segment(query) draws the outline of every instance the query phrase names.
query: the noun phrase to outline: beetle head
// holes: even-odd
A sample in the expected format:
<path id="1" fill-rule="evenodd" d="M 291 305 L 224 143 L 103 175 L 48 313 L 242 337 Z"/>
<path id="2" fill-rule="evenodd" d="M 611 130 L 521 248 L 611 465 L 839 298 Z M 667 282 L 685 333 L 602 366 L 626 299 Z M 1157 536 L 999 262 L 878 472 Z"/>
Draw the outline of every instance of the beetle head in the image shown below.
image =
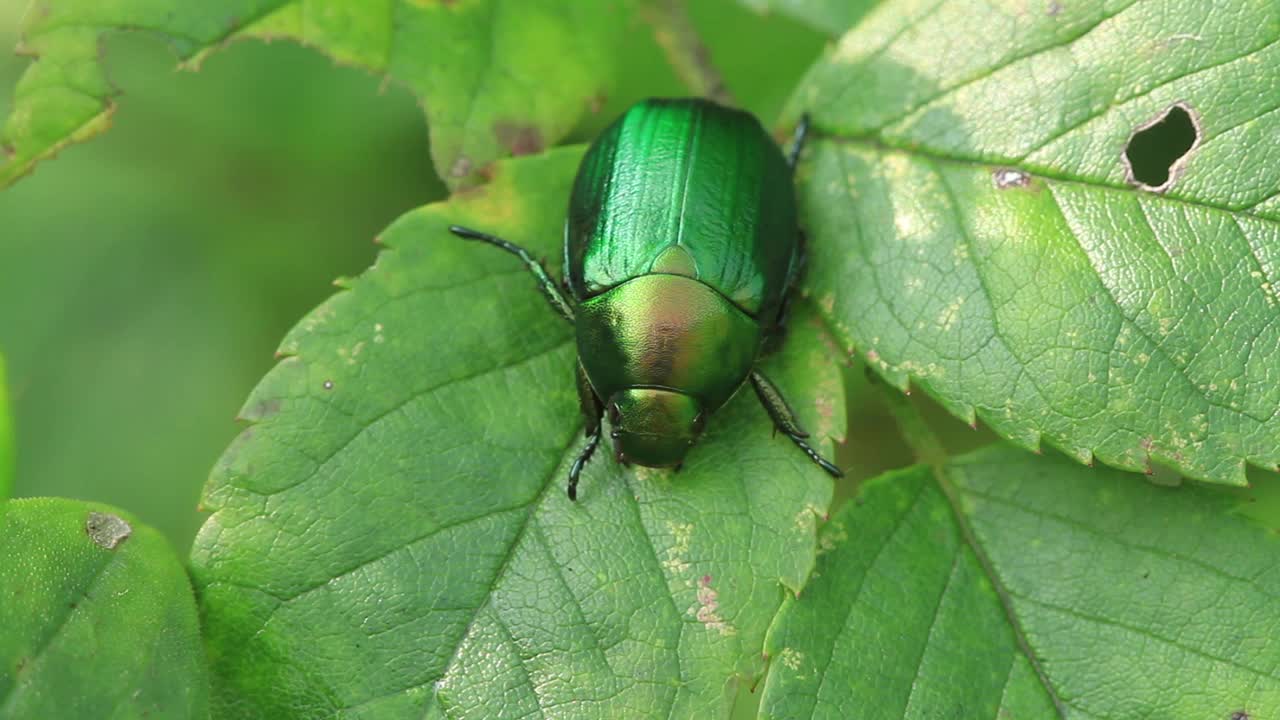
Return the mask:
<path id="1" fill-rule="evenodd" d="M 687 452 L 701 434 L 705 423 L 699 404 L 693 397 L 676 391 L 652 388 L 634 388 L 616 392 L 610 399 L 609 408 L 615 451 L 622 462 L 630 462 L 649 467 L 671 467 L 682 462 Z"/>

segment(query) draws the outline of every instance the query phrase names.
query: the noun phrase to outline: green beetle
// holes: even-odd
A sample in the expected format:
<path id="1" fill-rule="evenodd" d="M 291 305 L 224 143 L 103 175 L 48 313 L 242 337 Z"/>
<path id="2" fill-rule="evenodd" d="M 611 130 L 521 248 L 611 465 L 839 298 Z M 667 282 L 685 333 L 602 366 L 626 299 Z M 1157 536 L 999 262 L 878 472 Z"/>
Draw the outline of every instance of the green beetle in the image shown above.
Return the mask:
<path id="1" fill-rule="evenodd" d="M 522 248 L 492 235 L 453 225 L 450 230 L 463 238 L 487 242 L 518 256 L 536 276 L 542 293 L 558 313 L 575 326 L 578 354 L 577 376 L 587 442 L 570 469 L 567 493 L 574 500 L 580 473 L 599 443 L 604 411 L 607 407 L 618 462 L 678 469 L 708 420 L 748 380 L 776 426 L 828 473 L 838 477 L 842 473 L 811 446 L 777 387 L 755 368 L 765 340 L 782 330 L 787 302 L 803 264 L 803 239 L 798 226 L 792 175 L 808 123 L 801 121 L 789 157 L 785 157 L 753 115 L 699 99 L 650 99 L 633 106 L 601 134 L 585 154 L 574 183 L 566 222 L 564 247 L 567 299 L 543 266 Z"/>

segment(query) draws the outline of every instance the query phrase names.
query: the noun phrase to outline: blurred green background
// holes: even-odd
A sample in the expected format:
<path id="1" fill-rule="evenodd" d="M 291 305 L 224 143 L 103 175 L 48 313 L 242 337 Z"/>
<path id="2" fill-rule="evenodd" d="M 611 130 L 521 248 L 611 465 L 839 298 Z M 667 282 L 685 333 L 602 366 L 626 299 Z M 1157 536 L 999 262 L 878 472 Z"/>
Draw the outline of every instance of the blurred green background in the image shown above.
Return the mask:
<path id="1" fill-rule="evenodd" d="M 239 42 L 213 55 L 199 72 L 175 72 L 173 56 L 157 37 L 122 33 L 107 42 L 108 65 L 122 91 L 112 130 L 87 144 L 73 147 L 0 195 L 0 350 L 7 358 L 17 446 L 16 495 L 61 495 L 107 502 L 130 509 L 185 549 L 199 524 L 198 497 L 208 469 L 241 427 L 233 420 L 242 400 L 273 363 L 275 345 L 290 326 L 333 291 L 332 278 L 360 273 L 374 258 L 373 237 L 400 213 L 445 194 L 430 165 L 423 116 L 406 91 L 359 70 L 334 66 L 327 58 L 290 43 Z M 731 0 L 696 0 L 691 11 L 730 87 L 743 104 L 770 123 L 797 78 L 822 49 L 824 37 L 782 18 L 757 16 Z M 839 456 L 853 481 L 911 461 L 859 366 L 849 371 L 851 440 Z M 629 36 L 619 91 L 576 134 L 586 140 L 625 106 L 644 96 L 683 94 L 644 25 Z M 28 61 L 12 54 L 26 0 L 0 0 L 0 118 L 8 113 L 12 88 Z M 989 442 L 992 436 L 952 420 L 917 394 L 914 398 L 954 450 Z M 1280 523 L 1280 483 L 1265 478 L 1246 498 L 1264 495 L 1250 513 Z"/>

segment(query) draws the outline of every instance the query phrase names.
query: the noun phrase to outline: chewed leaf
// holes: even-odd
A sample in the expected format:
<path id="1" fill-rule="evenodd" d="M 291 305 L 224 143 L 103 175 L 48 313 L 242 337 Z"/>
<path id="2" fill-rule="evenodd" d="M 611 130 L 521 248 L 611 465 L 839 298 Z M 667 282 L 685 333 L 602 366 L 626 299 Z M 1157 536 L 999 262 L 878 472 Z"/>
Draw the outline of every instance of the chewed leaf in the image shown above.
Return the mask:
<path id="1" fill-rule="evenodd" d="M 1024 448 L 1046 442 L 1079 459 L 1143 471 L 1156 460 L 1202 480 L 1241 484 L 1247 462 L 1274 469 L 1280 462 L 1280 216 L 1269 199 L 1280 185 L 1280 165 L 1272 157 L 1280 120 L 1273 103 L 1280 85 L 1239 94 L 1228 88 L 1280 83 L 1280 51 L 1280 5 L 1252 2 L 1239 11 L 1201 17 L 1186 0 L 1049 3 L 1042 11 L 1005 14 L 992 5 L 898 1 L 879 7 L 814 68 L 793 99 L 793 110 L 810 109 L 824 140 L 807 157 L 802 194 L 815 251 L 808 287 L 843 341 L 900 387 L 916 382 L 964 420 L 981 419 Z"/>
<path id="2" fill-rule="evenodd" d="M 1146 716 L 1229 718 L 1265 717 L 1280 701 L 1280 540 L 1230 512 L 1222 497 L 1198 487 L 1164 488 L 1109 470 L 1089 470 L 1057 457 L 1036 457 L 1005 445 L 955 459 L 937 472 L 919 466 L 868 482 L 858 503 L 851 503 L 823 529 L 815 578 L 802 596 L 785 602 L 766 644 L 771 660 L 760 717 L 793 719 L 857 717 L 1119 718 Z"/>
<path id="3" fill-rule="evenodd" d="M 308 0 L 234 0 L 230 2 L 155 3 L 136 0 L 108 3 L 95 0 L 39 1 L 29 10 L 22 51 L 35 59 L 15 90 L 14 108 L 0 134 L 0 188 L 10 183 L 65 146 L 91 138 L 109 127 L 115 92 L 103 69 L 101 47 L 105 34 L 122 30 L 147 30 L 168 39 L 180 59 L 194 61 L 235 37 L 288 37 L 325 52 L 338 61 L 358 65 L 406 85 L 424 106 L 429 123 L 433 157 L 441 177 L 452 186 L 475 183 L 490 162 L 503 156 L 535 153 L 558 142 L 613 89 L 616 47 L 622 33 L 632 31 L 631 0 L 567 3 L 556 0 L 474 0 L 467 2 Z"/>
<path id="4" fill-rule="evenodd" d="M 191 588 L 176 556 L 157 532 L 106 506 L 61 499 L 15 499 L 0 505 L 0 664 L 0 716 L 8 718 L 207 718 L 208 681 Z"/>
<path id="5" fill-rule="evenodd" d="M 180 58 L 190 58 L 202 49 L 222 41 L 242 25 L 283 4 L 284 0 L 233 0 L 218 3 L 186 2 L 177 10 L 141 0 L 105 3 L 98 0 L 38 0 L 28 9 L 20 52 L 34 60 L 15 88 L 12 110 L 0 132 L 0 188 L 28 173 L 38 161 L 50 157 L 68 145 L 94 137 L 110 125 L 116 91 L 106 76 L 101 49 L 105 34 L 122 30 L 143 30 L 165 37 Z"/>
<path id="6" fill-rule="evenodd" d="M 576 505 L 565 498 L 566 471 L 584 442 L 574 386 L 572 330 L 547 305 L 519 261 L 487 245 L 462 240 L 446 230 L 453 222 L 493 232 L 557 262 L 569 186 L 582 149 L 574 148 L 499 164 L 493 183 L 403 216 L 381 236 L 386 249 L 373 268 L 301 322 L 282 345 L 287 357 L 256 389 L 242 413 L 255 423 L 224 455 L 209 484 L 206 504 L 215 510 L 194 544 L 193 563 L 214 663 L 215 703 L 241 717 L 367 716 L 516 717 L 547 707 L 574 707 L 574 717 L 616 717 L 634 712 L 679 717 L 727 709 L 734 678 L 756 674 L 765 629 L 786 592 L 801 587 L 814 561 L 814 526 L 831 498 L 831 481 L 784 437 L 772 437 L 769 419 L 748 391 L 708 420 L 708 429 L 680 472 L 621 468 L 602 447 L 582 478 Z M 839 371 L 809 308 L 801 306 L 784 349 L 767 367 L 821 446 L 844 432 Z"/>

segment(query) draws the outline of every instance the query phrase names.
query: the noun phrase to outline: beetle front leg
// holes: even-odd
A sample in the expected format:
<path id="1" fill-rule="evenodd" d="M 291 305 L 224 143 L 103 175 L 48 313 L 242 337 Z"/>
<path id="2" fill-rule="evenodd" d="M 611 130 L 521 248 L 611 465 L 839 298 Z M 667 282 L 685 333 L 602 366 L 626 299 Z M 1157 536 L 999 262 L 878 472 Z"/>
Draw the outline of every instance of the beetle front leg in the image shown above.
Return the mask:
<path id="1" fill-rule="evenodd" d="M 448 229 L 456 235 L 465 239 L 482 241 L 500 248 L 517 256 L 522 260 L 538 281 L 540 291 L 558 314 L 571 323 L 576 320 L 573 308 L 543 265 L 520 246 L 492 235 L 452 224 Z"/>
<path id="2" fill-rule="evenodd" d="M 580 474 L 599 444 L 602 426 L 603 405 L 590 384 L 580 362 L 576 364 L 576 377 L 581 411 L 584 418 L 587 443 L 574 462 L 570 470 L 567 491 L 570 501 L 576 501 L 577 490 Z"/>
<path id="3" fill-rule="evenodd" d="M 776 386 L 758 370 L 753 370 L 750 377 L 754 389 L 761 403 L 774 423 L 776 429 L 784 433 L 821 468 L 835 478 L 843 477 L 842 472 L 832 463 L 824 458 L 805 441 L 810 436 L 802 430 L 792 410 Z"/>

